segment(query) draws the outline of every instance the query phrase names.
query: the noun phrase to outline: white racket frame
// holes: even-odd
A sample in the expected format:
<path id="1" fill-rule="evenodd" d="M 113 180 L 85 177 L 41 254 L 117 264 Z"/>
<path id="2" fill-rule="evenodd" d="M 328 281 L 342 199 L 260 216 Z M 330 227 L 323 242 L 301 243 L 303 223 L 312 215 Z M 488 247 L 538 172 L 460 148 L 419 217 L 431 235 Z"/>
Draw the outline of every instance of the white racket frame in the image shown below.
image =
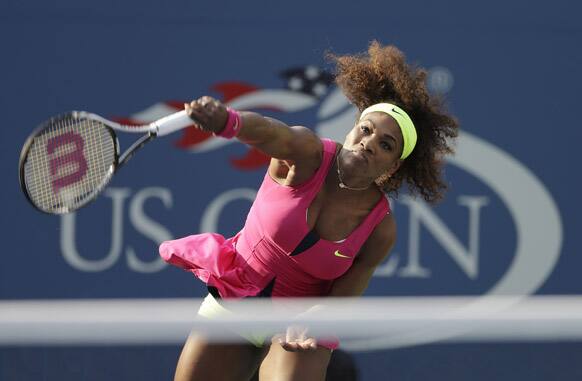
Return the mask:
<path id="1" fill-rule="evenodd" d="M 53 117 L 42 124 L 29 136 L 22 149 L 19 162 L 19 176 L 21 188 L 27 199 L 37 210 L 50 214 L 64 214 L 80 209 L 95 199 L 109 183 L 114 173 L 134 155 L 136 151 L 158 136 L 164 136 L 197 123 L 187 115 L 187 111 L 183 110 L 163 117 L 146 125 L 131 126 L 120 124 L 102 117 L 96 114 L 84 111 L 73 111 Z M 110 131 L 115 149 L 114 156 L 114 161 L 100 184 L 91 192 L 87 194 L 83 201 L 74 207 L 66 206 L 55 207 L 49 210 L 35 203 L 27 190 L 26 181 L 24 171 L 30 149 L 36 137 L 55 122 L 67 118 L 81 120 L 94 120 L 103 124 Z M 144 133 L 142 137 L 135 142 L 120 156 L 119 142 L 114 131 L 120 131 L 130 133 Z"/>

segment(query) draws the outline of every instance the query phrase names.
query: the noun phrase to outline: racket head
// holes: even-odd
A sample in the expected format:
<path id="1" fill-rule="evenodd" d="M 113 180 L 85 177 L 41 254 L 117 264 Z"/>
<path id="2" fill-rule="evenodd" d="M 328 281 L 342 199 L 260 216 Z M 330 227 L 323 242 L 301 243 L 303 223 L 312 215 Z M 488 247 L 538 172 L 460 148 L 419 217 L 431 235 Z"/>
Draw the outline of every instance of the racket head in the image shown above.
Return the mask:
<path id="1" fill-rule="evenodd" d="M 119 161 L 119 145 L 115 132 L 101 119 L 93 118 L 91 113 L 80 111 L 72 111 L 49 119 L 36 128 L 26 141 L 22 149 L 19 162 L 19 177 L 21 188 L 27 199 L 36 209 L 49 214 L 62 214 L 72 212 L 88 204 L 103 190 L 114 174 Z"/>

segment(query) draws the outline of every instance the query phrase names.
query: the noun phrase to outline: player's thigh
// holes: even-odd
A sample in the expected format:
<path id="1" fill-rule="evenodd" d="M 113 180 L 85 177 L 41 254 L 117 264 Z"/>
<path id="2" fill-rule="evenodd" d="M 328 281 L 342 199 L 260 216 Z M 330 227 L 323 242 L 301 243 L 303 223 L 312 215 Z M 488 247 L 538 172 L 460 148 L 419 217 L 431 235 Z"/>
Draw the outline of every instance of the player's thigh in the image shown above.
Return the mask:
<path id="1" fill-rule="evenodd" d="M 182 350 L 175 373 L 174 381 L 214 380 L 218 381 L 237 380 L 247 380 L 254 374 L 266 353 L 266 349 L 257 347 L 251 344 L 224 344 L 210 343 L 200 336 L 192 334 L 187 340 Z"/>
<path id="2" fill-rule="evenodd" d="M 259 377 L 260 381 L 265 381 L 318 380 L 324 381 L 328 364 L 331 356 L 331 350 L 319 346 L 315 351 L 299 352 L 289 352 L 284 350 L 280 345 L 273 343 L 270 347 L 269 351 L 262 363 L 260 367 Z"/>

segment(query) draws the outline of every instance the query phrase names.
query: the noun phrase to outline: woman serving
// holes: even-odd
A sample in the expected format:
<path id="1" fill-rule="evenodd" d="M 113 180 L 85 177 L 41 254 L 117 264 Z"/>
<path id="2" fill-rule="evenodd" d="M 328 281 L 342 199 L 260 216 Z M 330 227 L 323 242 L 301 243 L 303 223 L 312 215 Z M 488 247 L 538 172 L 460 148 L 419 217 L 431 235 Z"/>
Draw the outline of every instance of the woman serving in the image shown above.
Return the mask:
<path id="1" fill-rule="evenodd" d="M 366 55 L 332 57 L 337 64 L 336 82 L 346 96 L 362 112 L 342 144 L 319 137 L 306 127 L 289 125 L 253 112 L 239 112 L 206 95 L 184 106 L 199 128 L 226 138 L 235 138 L 260 150 L 273 158 L 241 231 L 231 238 L 212 233 L 200 234 L 162 243 L 160 253 L 166 261 L 192 272 L 209 286 L 210 293 L 201 306 L 198 314 L 211 318 L 224 311 L 219 299 L 265 296 L 269 297 L 356 296 L 363 294 L 375 269 L 387 256 L 396 241 L 396 224 L 385 195 L 395 194 L 405 181 L 411 193 L 419 195 L 430 203 L 441 198 L 446 187 L 441 178 L 443 156 L 452 152 L 449 139 L 457 136 L 457 121 L 444 111 L 440 101 L 429 96 L 425 86 L 426 71 L 407 64 L 402 53 L 397 48 L 372 42 Z M 249 344 L 214 344 L 193 333 L 187 340 L 178 363 L 175 380 L 248 380 L 260 365 L 260 379 L 323 380 L 331 352 L 338 345 L 337 341 L 287 336 L 272 344 L 259 337 L 248 337 Z"/>

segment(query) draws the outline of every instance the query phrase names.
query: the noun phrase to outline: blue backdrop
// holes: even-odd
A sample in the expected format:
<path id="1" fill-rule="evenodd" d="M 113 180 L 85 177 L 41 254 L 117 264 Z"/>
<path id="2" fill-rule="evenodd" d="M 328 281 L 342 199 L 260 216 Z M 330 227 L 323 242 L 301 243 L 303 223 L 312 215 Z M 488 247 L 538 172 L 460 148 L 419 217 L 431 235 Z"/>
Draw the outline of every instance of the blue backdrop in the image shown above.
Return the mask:
<path id="1" fill-rule="evenodd" d="M 203 285 L 182 271 L 165 266 L 157 256 L 157 244 L 163 240 L 212 229 L 228 236 L 238 231 L 266 168 L 263 156 L 245 146 L 184 130 L 149 145 L 124 168 L 97 202 L 73 215 L 58 217 L 36 213 L 21 194 L 16 176 L 20 147 L 33 128 L 49 116 L 70 110 L 86 110 L 123 121 L 146 122 L 176 110 L 183 102 L 208 93 L 242 109 L 258 110 L 291 124 L 307 125 L 321 135 L 342 141 L 355 111 L 327 80 L 325 52 L 352 53 L 365 50 L 371 39 L 400 47 L 410 60 L 429 69 L 428 85 L 432 92 L 445 95 L 463 130 L 457 145 L 457 155 L 449 160 L 445 171 L 450 190 L 444 202 L 432 208 L 403 194 L 392 203 L 399 226 L 399 239 L 389 259 L 377 270 L 367 295 L 423 295 L 582 294 L 579 222 L 581 181 L 576 156 L 580 140 L 578 95 L 582 80 L 578 70 L 582 60 L 581 4 L 571 1 L 503 1 L 317 2 L 300 0 L 292 2 L 86 1 L 56 0 L 51 2 L 4 0 L 0 5 L 1 83 L 0 102 L 4 123 L 1 133 L 0 165 L 6 177 L 0 190 L 2 198 L 8 201 L 1 219 L 6 254 L 0 268 L 0 299 L 161 298 L 202 296 L 205 292 Z M 379 339 L 376 352 L 353 352 L 364 379 L 450 379 L 581 379 L 582 368 L 574 359 L 582 350 L 581 343 L 456 345 L 435 344 L 388 351 Z M 0 379 L 170 379 L 180 347 L 31 347 L 15 344 L 0 348 Z M 127 137 L 121 137 L 121 147 L 127 147 Z"/>

